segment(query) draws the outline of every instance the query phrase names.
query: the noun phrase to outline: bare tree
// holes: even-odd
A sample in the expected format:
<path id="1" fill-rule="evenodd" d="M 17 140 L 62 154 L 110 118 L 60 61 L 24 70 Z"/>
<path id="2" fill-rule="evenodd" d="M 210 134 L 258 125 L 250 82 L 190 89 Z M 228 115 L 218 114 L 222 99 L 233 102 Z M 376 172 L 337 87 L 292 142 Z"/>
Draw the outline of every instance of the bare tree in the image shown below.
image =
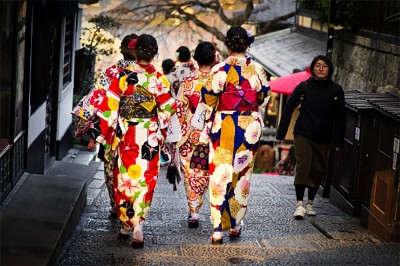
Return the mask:
<path id="1" fill-rule="evenodd" d="M 250 19 L 253 13 L 262 9 L 268 9 L 269 0 L 192 0 L 188 1 L 182 0 L 128 0 L 107 12 L 108 15 L 113 16 L 116 20 L 122 24 L 129 24 L 142 29 L 153 27 L 153 28 L 160 27 L 172 31 L 184 26 L 186 30 L 190 30 L 194 32 L 205 32 L 214 36 L 216 40 L 223 42 L 226 31 L 231 25 L 241 25 L 245 24 L 254 25 L 259 22 Z M 273 25 L 294 16 L 294 11 L 275 18 L 269 21 L 265 21 L 256 26 L 259 30 L 258 34 L 267 33 Z"/>

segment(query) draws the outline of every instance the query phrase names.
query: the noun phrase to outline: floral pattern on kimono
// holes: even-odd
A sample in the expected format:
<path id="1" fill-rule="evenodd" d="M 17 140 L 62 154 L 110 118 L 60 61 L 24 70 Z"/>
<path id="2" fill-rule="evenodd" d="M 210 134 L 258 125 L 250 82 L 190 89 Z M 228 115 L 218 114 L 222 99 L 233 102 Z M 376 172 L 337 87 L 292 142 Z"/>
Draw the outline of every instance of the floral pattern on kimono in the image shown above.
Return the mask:
<path id="1" fill-rule="evenodd" d="M 114 192 L 118 215 L 124 228 L 128 230 L 132 228 L 141 221 L 145 220 L 148 214 L 160 168 L 160 156 L 159 149 L 164 139 L 169 119 L 175 111 L 175 102 L 169 91 L 169 81 L 151 65 L 140 65 L 135 63 L 120 71 L 118 78 L 114 77 L 108 89 L 100 92 L 94 102 L 98 110 L 96 114 L 100 119 L 96 126 L 101 131 L 96 140 L 109 148 L 115 158 L 114 173 Z"/>
<path id="2" fill-rule="evenodd" d="M 210 74 L 210 72 L 201 72 L 200 70 L 196 70 L 195 72 L 184 79 L 181 84 L 180 89 L 180 93 L 177 100 L 178 106 L 182 107 L 177 109 L 179 120 L 181 125 L 182 139 L 176 144 L 179 149 L 180 160 L 182 164 L 182 168 L 184 175 L 184 185 L 190 214 L 191 213 L 198 213 L 204 201 L 204 195 L 207 189 L 209 180 L 208 170 L 202 170 L 191 166 L 190 162 L 194 151 L 199 142 L 200 135 L 202 130 L 192 126 L 191 122 L 200 99 L 200 91 Z"/>
<path id="3" fill-rule="evenodd" d="M 93 100 L 96 99 L 97 90 L 107 90 L 111 82 L 112 78 L 117 77 L 118 79 L 118 72 L 124 69 L 133 63 L 133 61 L 121 59 L 116 64 L 111 66 L 104 71 L 97 80 L 95 84 L 88 94 L 81 99 L 77 106 L 73 109 L 71 113 L 76 116 L 86 120 L 90 119 L 94 114 L 96 110 L 93 103 Z"/>
<path id="4" fill-rule="evenodd" d="M 107 90 L 111 82 L 112 78 L 117 78 L 120 71 L 133 63 L 133 61 L 121 59 L 116 63 L 108 68 L 102 73 L 89 93 L 83 97 L 71 113 L 75 116 L 75 137 L 79 138 L 86 134 L 88 134 L 90 138 L 95 138 L 100 132 L 95 133 L 94 125 L 98 123 L 97 119 L 99 119 L 94 113 L 98 110 L 93 106 L 95 105 L 94 101 L 99 100 L 97 97 L 101 91 Z M 111 206 L 115 207 L 113 188 L 113 173 L 111 164 L 112 162 L 112 154 L 109 153 L 109 150 L 105 149 L 104 160 L 103 159 L 104 167 L 104 175 L 105 181 L 109 195 Z"/>
<path id="5" fill-rule="evenodd" d="M 192 62 L 184 62 L 172 68 L 170 73 L 167 76 L 168 79 L 171 85 L 171 94 L 176 98 L 179 93 L 180 85 L 183 80 L 188 76 L 195 72 L 197 68 L 195 66 Z"/>
<path id="6" fill-rule="evenodd" d="M 211 141 L 209 157 L 209 172 L 210 178 L 209 189 L 212 223 L 215 231 L 223 231 L 240 224 L 246 213 L 250 189 L 251 177 L 262 131 L 262 118 L 257 109 L 267 106 L 269 88 L 265 72 L 260 65 L 248 58 L 237 58 L 232 56 L 212 68 L 212 74 L 201 91 L 201 98 L 204 103 L 214 110 L 210 119 L 208 131 Z M 243 100 L 235 108 L 240 107 L 249 110 L 228 110 L 224 109 L 229 105 L 225 102 L 222 106 L 221 97 L 227 90 L 228 86 L 240 89 L 243 83 L 245 87 L 240 94 Z M 254 90 L 256 94 L 255 102 L 250 102 L 246 97 L 247 92 L 254 94 Z"/>

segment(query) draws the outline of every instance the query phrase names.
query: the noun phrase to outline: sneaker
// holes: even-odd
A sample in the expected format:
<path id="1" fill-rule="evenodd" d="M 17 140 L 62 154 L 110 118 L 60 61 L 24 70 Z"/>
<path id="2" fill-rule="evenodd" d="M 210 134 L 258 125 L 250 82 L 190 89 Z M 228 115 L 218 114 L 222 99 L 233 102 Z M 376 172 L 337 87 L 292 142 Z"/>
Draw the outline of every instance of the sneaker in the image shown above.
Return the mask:
<path id="1" fill-rule="evenodd" d="M 306 211 L 304 207 L 300 206 L 299 205 L 296 209 L 296 210 L 294 214 L 294 218 L 297 219 L 303 219 L 304 217 L 305 211 Z"/>
<path id="2" fill-rule="evenodd" d="M 316 216 L 316 213 L 311 204 L 307 204 L 306 207 L 306 214 L 309 216 Z"/>

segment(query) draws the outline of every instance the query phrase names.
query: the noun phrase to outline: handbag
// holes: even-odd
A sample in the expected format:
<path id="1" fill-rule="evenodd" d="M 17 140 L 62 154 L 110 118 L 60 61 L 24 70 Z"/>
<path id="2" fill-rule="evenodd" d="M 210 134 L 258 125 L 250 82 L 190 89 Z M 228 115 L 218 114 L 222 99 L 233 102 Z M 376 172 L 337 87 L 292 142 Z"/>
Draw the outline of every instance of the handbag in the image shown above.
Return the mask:
<path id="1" fill-rule="evenodd" d="M 182 179 L 180 169 L 178 169 L 178 167 L 176 163 L 176 154 L 177 150 L 176 148 L 174 152 L 173 152 L 171 161 L 168 166 L 166 176 L 166 178 L 170 184 L 173 184 L 173 191 L 176 191 L 177 189 L 177 185 L 181 180 Z"/>

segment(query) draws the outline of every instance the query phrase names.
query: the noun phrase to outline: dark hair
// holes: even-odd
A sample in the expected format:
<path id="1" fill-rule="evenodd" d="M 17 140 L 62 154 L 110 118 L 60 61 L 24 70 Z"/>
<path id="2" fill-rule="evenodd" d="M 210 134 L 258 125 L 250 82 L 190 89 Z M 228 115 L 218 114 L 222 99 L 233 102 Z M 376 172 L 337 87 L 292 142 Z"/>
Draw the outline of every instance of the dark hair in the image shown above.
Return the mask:
<path id="1" fill-rule="evenodd" d="M 138 35 L 137 35 L 133 33 L 133 34 L 126 35 L 121 42 L 120 50 L 125 60 L 134 60 L 133 51 L 133 49 L 130 49 L 128 46 L 131 41 L 131 40 L 139 38 L 138 37 Z"/>
<path id="2" fill-rule="evenodd" d="M 199 43 L 195 50 L 193 57 L 197 62 L 200 65 L 210 65 L 214 63 L 216 55 L 215 52 L 215 47 L 209 42 L 203 42 Z"/>
<path id="3" fill-rule="evenodd" d="M 162 61 L 162 65 L 161 65 L 163 69 L 163 71 L 165 75 L 170 73 L 171 70 L 175 65 L 174 61 L 171 59 L 166 59 Z"/>
<path id="4" fill-rule="evenodd" d="M 242 27 L 237 25 L 233 25 L 227 32 L 224 42 L 226 46 L 234 52 L 236 52 L 240 53 L 245 52 L 250 45 L 254 42 L 254 38 L 253 36 L 248 34 L 248 32 Z"/>
<path id="5" fill-rule="evenodd" d="M 148 34 L 142 34 L 137 38 L 137 42 L 134 49 L 137 60 L 141 60 L 150 61 L 158 52 L 158 47 L 156 39 L 152 36 Z"/>
<path id="6" fill-rule="evenodd" d="M 322 55 L 318 55 L 312 60 L 311 67 L 311 72 L 312 76 L 316 76 L 315 75 L 313 70 L 315 65 L 318 60 L 322 60 L 323 61 L 328 65 L 329 71 L 328 75 L 328 79 L 331 79 L 332 74 L 333 76 L 334 69 L 333 64 L 331 60 L 328 56 Z"/>
<path id="7" fill-rule="evenodd" d="M 178 55 L 177 59 L 181 62 L 185 62 L 189 61 L 190 57 L 190 51 L 188 47 L 184 46 L 181 46 L 175 51 L 180 54 Z"/>

